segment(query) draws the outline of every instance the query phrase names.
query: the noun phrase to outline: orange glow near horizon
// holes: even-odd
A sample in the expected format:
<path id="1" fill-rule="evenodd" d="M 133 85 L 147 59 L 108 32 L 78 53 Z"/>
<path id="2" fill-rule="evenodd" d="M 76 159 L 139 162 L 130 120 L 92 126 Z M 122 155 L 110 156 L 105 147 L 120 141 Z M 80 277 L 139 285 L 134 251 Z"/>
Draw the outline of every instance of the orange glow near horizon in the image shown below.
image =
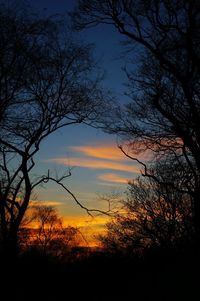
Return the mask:
<path id="1" fill-rule="evenodd" d="M 69 227 L 73 227 L 78 228 L 84 239 L 80 245 L 81 246 L 95 247 L 99 246 L 99 242 L 97 238 L 97 236 L 102 234 L 105 233 L 106 229 L 106 223 L 108 222 L 109 218 L 108 216 L 101 216 L 93 217 L 79 216 L 73 215 L 75 216 L 63 216 L 62 218 L 63 222 L 63 226 L 66 228 Z M 26 225 L 27 228 L 32 229 L 37 229 L 38 227 L 38 222 L 33 220 L 30 224 Z"/>
<path id="2" fill-rule="evenodd" d="M 92 180 L 93 182 L 93 186 L 94 202 L 95 200 L 95 196 L 94 187 L 96 184 L 97 190 L 99 189 L 98 185 L 102 185 L 103 193 L 107 193 L 106 186 L 110 186 L 114 187 L 127 184 L 129 179 L 134 177 L 134 174 L 140 174 L 140 166 L 134 161 L 126 157 L 117 146 L 118 145 L 105 142 L 100 144 L 92 145 L 69 146 L 68 148 L 73 156 L 61 157 L 57 157 L 46 160 L 45 162 L 50 162 L 69 167 L 73 167 L 74 166 L 91 170 L 89 177 L 91 177 L 92 170 L 95 170 L 94 176 Z M 65 227 L 70 226 L 79 228 L 80 230 L 86 238 L 89 246 L 94 246 L 98 245 L 98 240 L 94 237 L 105 232 L 106 228 L 105 226 L 109 219 L 108 217 L 103 215 L 93 218 L 91 218 L 85 215 L 80 215 L 77 209 L 77 214 L 69 215 L 72 211 L 64 209 L 58 199 L 57 204 L 55 201 L 55 206 L 57 206 L 62 216 L 62 212 L 66 212 L 63 217 L 63 223 Z M 88 201 L 88 198 L 83 197 L 86 190 L 78 193 L 78 199 L 83 199 Z M 87 180 L 87 175 L 81 182 L 83 187 L 83 182 Z M 94 207 L 103 206 L 97 203 Z M 50 205 L 52 204 L 47 202 L 45 203 Z M 77 196 L 77 190 L 75 194 Z"/>
<path id="3" fill-rule="evenodd" d="M 96 236 L 105 233 L 106 229 L 106 224 L 109 220 L 109 216 L 101 214 L 96 216 L 92 216 L 92 217 L 86 214 L 78 215 L 64 215 L 62 214 L 62 210 L 60 210 L 58 206 L 63 205 L 63 203 L 61 202 L 55 202 L 44 200 L 46 201 L 34 201 L 30 200 L 29 208 L 26 214 L 26 218 L 30 221 L 26 225 L 26 220 L 25 218 L 25 222 L 24 226 L 27 228 L 32 229 L 37 229 L 38 227 L 38 222 L 36 221 L 31 221 L 32 220 L 28 218 L 31 217 L 33 206 L 52 206 L 56 208 L 58 213 L 58 216 L 60 216 L 62 220 L 63 227 L 67 228 L 68 227 L 74 227 L 79 229 L 79 230 L 82 234 L 85 240 L 84 242 L 84 239 L 81 245 L 82 246 L 96 247 L 100 245 Z"/>
<path id="4" fill-rule="evenodd" d="M 85 215 L 79 216 L 71 215 L 73 216 L 67 216 L 63 217 L 63 223 L 65 227 L 69 226 L 76 227 L 80 230 L 83 235 L 88 243 L 87 246 L 92 247 L 98 247 L 101 245 L 99 240 L 98 239 L 98 235 L 104 235 L 106 232 L 106 224 L 111 221 L 112 217 L 113 216 L 104 215 L 102 214 L 97 216 L 91 217 L 87 216 L 87 218 Z M 119 210 L 123 215 L 123 210 Z M 84 243 L 83 246 L 85 246 Z"/>

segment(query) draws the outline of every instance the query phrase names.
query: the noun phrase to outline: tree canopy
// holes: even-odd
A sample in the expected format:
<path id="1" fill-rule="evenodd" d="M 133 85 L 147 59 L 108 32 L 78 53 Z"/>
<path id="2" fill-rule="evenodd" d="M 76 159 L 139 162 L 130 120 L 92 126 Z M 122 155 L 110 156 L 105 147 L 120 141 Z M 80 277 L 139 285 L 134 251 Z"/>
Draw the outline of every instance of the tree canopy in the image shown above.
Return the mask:
<path id="1" fill-rule="evenodd" d="M 36 177 L 32 174 L 36 163 L 34 158 L 40 148 L 41 142 L 52 133 L 63 127 L 84 122 L 88 124 L 94 124 L 105 109 L 107 97 L 104 97 L 100 84 L 99 77 L 95 70 L 95 64 L 92 57 L 92 51 L 90 45 L 78 42 L 73 39 L 62 20 L 54 17 L 42 18 L 27 10 L 25 15 L 23 9 L 7 8 L 1 3 L 0 9 L 0 140 L 0 235 L 3 245 L 16 245 L 18 229 L 28 206 L 33 189 L 39 185 L 50 180 L 50 173 Z M 60 179 L 53 179 L 59 183 L 70 175 L 70 171 Z"/>
<path id="2" fill-rule="evenodd" d="M 179 1 L 159 0 L 135 1 L 123 0 L 112 1 L 108 0 L 100 1 L 80 1 L 72 14 L 75 28 L 79 30 L 88 27 L 94 26 L 103 23 L 114 26 L 121 35 L 126 38 L 125 45 L 129 59 L 133 64 L 129 64 L 126 70 L 129 81 L 129 88 L 128 93 L 131 99 L 130 103 L 126 105 L 115 113 L 115 121 L 106 125 L 110 132 L 117 133 L 130 141 L 130 149 L 134 154 L 149 148 L 156 158 L 170 156 L 187 165 L 189 169 L 188 178 L 188 190 L 193 199 L 193 221 L 195 225 L 198 242 L 200 235 L 200 149 L 200 128 L 199 124 L 200 116 L 200 88 L 199 84 L 200 74 L 200 53 L 199 49 L 200 37 L 200 2 L 184 0 Z"/>
<path id="3" fill-rule="evenodd" d="M 159 248 L 165 250 L 181 250 L 192 241 L 194 233 L 191 210 L 192 203 L 191 198 L 187 193 L 183 193 L 183 186 L 182 181 L 183 175 L 178 168 L 171 175 L 171 169 L 168 162 L 158 162 L 151 168 L 153 177 L 139 177 L 129 182 L 126 199 L 121 202 L 121 209 L 107 225 L 107 231 L 105 235 L 100 236 L 100 240 L 103 246 L 108 250 L 112 252 L 122 252 L 130 254 L 142 254 L 150 248 Z M 170 184 L 174 181 L 174 187 Z M 177 187 L 181 188 L 179 191 Z"/>

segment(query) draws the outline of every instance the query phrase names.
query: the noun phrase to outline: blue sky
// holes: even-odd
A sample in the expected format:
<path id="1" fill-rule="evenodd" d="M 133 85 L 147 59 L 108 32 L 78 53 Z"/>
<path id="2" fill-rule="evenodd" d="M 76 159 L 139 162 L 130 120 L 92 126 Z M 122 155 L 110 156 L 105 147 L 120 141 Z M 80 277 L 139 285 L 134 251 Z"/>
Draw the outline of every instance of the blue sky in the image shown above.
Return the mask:
<path id="1" fill-rule="evenodd" d="M 79 125 L 66 128 L 59 131 L 50 136 L 42 145 L 40 152 L 37 158 L 38 164 L 35 170 L 36 174 L 43 173 L 49 169 L 57 172 L 61 174 L 66 172 L 69 166 L 76 166 L 72 171 L 72 177 L 66 181 L 67 186 L 83 204 L 90 208 L 100 209 L 105 208 L 105 204 L 98 199 L 98 195 L 119 191 L 122 192 L 126 190 L 126 180 L 133 178 L 136 174 L 137 170 L 133 163 L 122 155 L 116 146 L 116 137 L 111 135 L 106 134 L 99 130 L 91 128 L 85 125 Z M 105 26 L 101 26 L 87 30 L 78 34 L 78 38 L 95 44 L 94 56 L 97 60 L 102 59 L 100 64 L 106 75 L 103 85 L 112 91 L 122 103 L 127 100 L 123 94 L 125 89 L 124 84 L 126 77 L 121 69 L 125 62 L 119 58 L 122 50 L 120 43 L 120 37 L 111 26 Z M 44 200 L 57 205 L 59 210 L 69 219 L 78 216 L 86 217 L 85 212 L 77 206 L 69 196 L 55 185 L 51 183 L 44 188 L 40 188 L 34 197 L 38 200 Z M 29 2 L 41 15 L 60 14 L 65 14 L 73 8 L 76 2 L 71 0 L 35 0 Z"/>

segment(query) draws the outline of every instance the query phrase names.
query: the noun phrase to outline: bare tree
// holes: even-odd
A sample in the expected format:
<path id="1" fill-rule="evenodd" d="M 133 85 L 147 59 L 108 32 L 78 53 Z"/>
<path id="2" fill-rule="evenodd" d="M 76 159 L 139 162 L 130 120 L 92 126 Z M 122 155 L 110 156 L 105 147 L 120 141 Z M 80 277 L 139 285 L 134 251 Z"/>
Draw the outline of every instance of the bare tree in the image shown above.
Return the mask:
<path id="1" fill-rule="evenodd" d="M 33 216 L 35 221 L 37 225 L 37 228 L 35 232 L 35 236 L 34 243 L 40 247 L 43 251 L 45 255 L 47 251 L 50 247 L 51 242 L 57 239 L 61 236 L 62 228 L 62 222 L 61 218 L 59 218 L 57 213 L 55 209 L 51 206 L 46 206 L 40 205 L 42 206 L 37 206 L 34 210 Z"/>
<path id="2" fill-rule="evenodd" d="M 191 198 L 187 193 L 183 193 L 183 187 L 182 182 L 183 174 L 177 169 L 172 175 L 169 164 L 159 162 L 152 170 L 153 177 L 141 178 L 141 176 L 129 183 L 127 198 L 122 204 L 121 213 L 120 212 L 114 217 L 112 221 L 107 224 L 107 234 L 99 237 L 104 247 L 112 251 L 141 252 L 145 249 L 150 247 L 171 248 L 183 248 L 191 241 L 194 231 L 192 224 L 191 206 L 192 206 Z M 175 184 L 173 189 L 171 182 Z M 181 189 L 178 191 L 178 185 Z"/>
<path id="3" fill-rule="evenodd" d="M 30 250 L 37 250 L 41 252 L 44 256 L 48 255 L 52 255 L 57 258 L 65 258 L 69 259 L 71 254 L 71 250 L 75 247 L 79 246 L 85 238 L 79 229 L 75 227 L 69 226 L 65 227 L 63 224 L 63 221 L 55 207 L 48 205 L 38 204 L 40 203 L 34 204 L 34 201 L 26 212 L 20 226 L 19 233 L 19 242 L 20 248 L 22 252 L 26 252 Z"/>
<path id="4" fill-rule="evenodd" d="M 192 211 L 198 244 L 200 240 L 200 125 L 200 88 L 199 84 L 200 74 L 200 52 L 199 48 L 200 26 L 200 3 L 196 0 L 184 0 L 176 1 L 162 0 L 132 1 L 126 0 L 84 1 L 80 0 L 73 14 L 76 29 L 93 26 L 104 23 L 113 25 L 120 34 L 126 39 L 125 44 L 128 49 L 127 55 L 134 65 L 129 64 L 126 70 L 129 80 L 129 94 L 132 100 L 124 109 L 117 112 L 115 122 L 108 122 L 107 127 L 112 131 L 130 139 L 132 147 L 130 151 L 137 152 L 147 149 L 152 150 L 156 157 L 164 156 L 169 153 L 179 160 L 180 156 L 187 164 L 189 169 L 188 184 L 193 203 Z M 191 183 L 189 179 L 192 174 Z"/>
<path id="5" fill-rule="evenodd" d="M 46 19 L 42 19 L 35 15 L 28 14 L 24 15 L 22 11 L 8 9 L 1 4 L 0 9 L 0 34 L 1 38 L 0 53 L 0 102 L 1 106 L 0 135 L 0 231 L 1 245 L 7 254 L 17 249 L 17 234 L 30 200 L 31 194 L 37 186 L 51 179 L 59 183 L 71 175 L 70 171 L 59 179 L 52 178 L 49 172 L 44 176 L 34 178 L 32 172 L 35 165 L 35 156 L 38 152 L 42 141 L 55 131 L 64 127 L 83 122 L 90 124 L 95 123 L 103 108 L 102 104 L 104 98 L 99 87 L 99 81 L 94 72 L 94 66 L 91 56 L 91 47 L 74 41 L 66 31 L 61 22 L 52 17 Z"/>
<path id="6" fill-rule="evenodd" d="M 63 256 L 69 253 L 69 249 L 74 246 L 78 246 L 80 241 L 78 239 L 79 234 L 79 230 L 74 227 L 64 227 L 62 220 L 59 216 L 58 213 L 54 207 L 50 206 L 41 205 L 37 205 L 33 210 L 33 220 L 36 224 L 36 228 L 32 231 L 32 235 L 30 237 L 32 244 L 41 249 L 44 254 L 51 253 L 57 257 Z"/>

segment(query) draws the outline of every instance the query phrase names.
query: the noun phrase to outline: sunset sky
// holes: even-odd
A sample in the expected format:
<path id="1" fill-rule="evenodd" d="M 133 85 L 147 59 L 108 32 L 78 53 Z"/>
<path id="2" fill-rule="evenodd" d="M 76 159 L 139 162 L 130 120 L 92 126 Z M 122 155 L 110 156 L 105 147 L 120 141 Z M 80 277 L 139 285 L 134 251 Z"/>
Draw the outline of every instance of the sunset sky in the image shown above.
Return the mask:
<path id="1" fill-rule="evenodd" d="M 75 300 L 100 301 L 135 300 L 146 301 L 185 300 L 198 300 L 197 280 L 200 246 L 200 48 L 200 0 L 154 0 L 0 0 L 0 250 L 1 284 L 0 301 L 6 295 L 12 300 L 28 300 L 30 295 L 34 300 Z"/>
<path id="2" fill-rule="evenodd" d="M 37 174 L 44 174 L 48 169 L 61 175 L 67 171 L 69 167 L 74 167 L 72 170 L 72 176 L 66 180 L 67 186 L 85 207 L 97 209 L 107 209 L 105 202 L 101 200 L 101 195 L 121 192 L 122 193 L 126 190 L 127 180 L 136 176 L 139 171 L 138 167 L 130 160 L 123 155 L 116 145 L 116 136 L 105 134 L 101 130 L 97 130 L 84 125 L 78 125 L 66 128 L 59 131 L 50 136 L 43 144 L 38 157 L 38 165 L 34 172 Z M 121 69 L 125 62 L 120 58 L 122 49 L 120 43 L 119 36 L 111 27 L 101 26 L 83 32 L 78 34 L 78 38 L 95 44 L 94 55 L 95 59 L 101 60 L 101 66 L 105 73 L 104 86 L 112 91 L 115 96 L 122 102 L 126 101 L 126 97 L 123 94 L 125 90 L 125 75 Z M 88 232 L 88 228 L 97 229 L 102 229 L 105 222 L 105 217 L 103 216 L 93 219 L 89 218 L 86 212 L 75 204 L 73 199 L 62 190 L 55 184 L 49 183 L 45 187 L 38 190 L 33 197 L 37 200 L 41 200 L 48 204 L 55 205 L 64 218 L 65 224 L 71 224 L 79 226 L 85 226 Z M 60 14 L 65 14 L 73 8 L 76 2 L 72 0 L 35 0 L 29 2 L 41 15 Z"/>

